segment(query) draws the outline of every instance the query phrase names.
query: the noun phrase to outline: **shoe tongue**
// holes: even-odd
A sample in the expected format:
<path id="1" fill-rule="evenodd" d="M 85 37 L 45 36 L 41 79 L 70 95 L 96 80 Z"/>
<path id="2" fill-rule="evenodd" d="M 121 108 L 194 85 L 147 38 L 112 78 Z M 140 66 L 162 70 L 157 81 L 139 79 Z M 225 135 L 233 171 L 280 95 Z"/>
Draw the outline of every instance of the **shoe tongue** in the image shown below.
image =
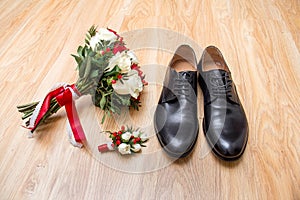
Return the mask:
<path id="1" fill-rule="evenodd" d="M 178 72 L 179 76 L 181 76 L 186 79 L 190 77 L 191 77 L 191 75 L 192 71 L 180 71 L 182 72 Z"/>
<path id="2" fill-rule="evenodd" d="M 187 81 L 191 84 L 193 84 L 194 76 L 197 76 L 197 72 L 195 71 L 182 71 L 177 73 L 179 79 L 182 79 L 183 81 Z"/>

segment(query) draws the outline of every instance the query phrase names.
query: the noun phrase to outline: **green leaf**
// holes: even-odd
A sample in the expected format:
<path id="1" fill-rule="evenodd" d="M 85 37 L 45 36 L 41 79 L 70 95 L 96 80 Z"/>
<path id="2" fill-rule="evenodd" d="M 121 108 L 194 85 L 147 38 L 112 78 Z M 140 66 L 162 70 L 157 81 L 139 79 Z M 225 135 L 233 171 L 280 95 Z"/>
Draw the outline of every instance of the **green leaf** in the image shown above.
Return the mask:
<path id="1" fill-rule="evenodd" d="M 85 38 L 85 42 L 88 46 L 90 43 L 89 42 L 90 38 L 86 39 Z"/>
<path id="2" fill-rule="evenodd" d="M 96 78 L 99 76 L 99 71 L 101 70 L 93 70 L 90 74 L 90 76 L 89 76 L 91 79 Z M 99 79 L 101 78 L 100 76 Z"/>
<path id="3" fill-rule="evenodd" d="M 78 52 L 78 55 L 83 59 L 87 56 L 89 51 L 89 48 L 86 44 L 83 48 L 82 46 Z"/>
<path id="4" fill-rule="evenodd" d="M 80 65 L 82 61 L 82 58 L 76 55 L 72 54 L 70 55 L 73 56 L 75 59 L 77 64 Z"/>
<path id="5" fill-rule="evenodd" d="M 120 73 L 118 73 L 118 72 L 114 70 L 115 68 L 114 69 L 108 72 L 105 72 L 104 75 L 106 77 L 110 76 L 114 76 Z"/>
<path id="6" fill-rule="evenodd" d="M 106 103 L 106 99 L 105 95 L 103 95 L 100 101 L 100 108 L 103 109 L 104 109 Z"/>
<path id="7" fill-rule="evenodd" d="M 103 60 L 101 59 L 95 59 L 93 56 L 91 62 L 92 60 L 92 68 L 95 69 L 101 69 L 99 70 L 104 71 L 105 66 L 103 65 L 105 64 Z"/>
<path id="8" fill-rule="evenodd" d="M 105 113 L 110 117 L 111 117 L 111 113 L 108 111 Z"/>
<path id="9" fill-rule="evenodd" d="M 79 46 L 77 50 L 78 55 L 80 55 L 81 57 L 84 47 L 80 46 Z"/>
<path id="10" fill-rule="evenodd" d="M 105 120 L 106 116 L 106 114 L 104 114 L 101 121 L 101 124 L 103 124 Z"/>
<path id="11" fill-rule="evenodd" d="M 84 74 L 83 78 L 84 77 L 86 80 L 88 78 L 91 70 L 91 57 L 89 56 L 87 56 L 86 60 L 86 64 Z"/>
<path id="12" fill-rule="evenodd" d="M 116 112 L 114 107 L 109 107 L 109 108 L 114 114 Z"/>
<path id="13" fill-rule="evenodd" d="M 98 26 L 92 25 L 89 30 L 88 32 L 91 37 L 94 37 L 92 36 L 96 35 L 96 31 L 97 27 Z"/>
<path id="14" fill-rule="evenodd" d="M 87 52 L 87 55 L 91 57 L 92 59 L 97 53 L 89 49 Z"/>
<path id="15" fill-rule="evenodd" d="M 110 110 L 114 113 L 121 114 L 121 111 L 120 106 L 119 106 L 113 105 L 115 106 L 110 107 Z"/>
<path id="16" fill-rule="evenodd" d="M 84 76 L 86 67 L 87 61 L 85 58 L 82 63 L 81 61 L 81 63 L 79 66 L 78 64 L 79 76 L 81 78 L 85 77 Z"/>

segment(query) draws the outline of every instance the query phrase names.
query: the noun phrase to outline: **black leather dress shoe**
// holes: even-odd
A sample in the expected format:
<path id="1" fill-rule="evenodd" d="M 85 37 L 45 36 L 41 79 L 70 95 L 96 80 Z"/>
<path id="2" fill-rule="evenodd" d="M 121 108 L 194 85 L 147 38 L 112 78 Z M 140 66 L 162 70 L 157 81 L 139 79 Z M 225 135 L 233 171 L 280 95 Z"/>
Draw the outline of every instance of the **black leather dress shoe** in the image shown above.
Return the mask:
<path id="1" fill-rule="evenodd" d="M 199 77 L 199 83 L 202 89 L 204 98 L 204 110 L 203 129 L 207 140 L 215 154 L 220 158 L 227 161 L 239 159 L 244 151 L 247 143 L 248 135 L 248 124 L 244 110 L 238 96 L 234 82 L 232 81 L 231 74 L 225 61 L 219 49 L 213 46 L 210 46 L 205 49 L 199 64 L 198 63 Z"/>
<path id="2" fill-rule="evenodd" d="M 192 150 L 197 139 L 198 133 L 197 97 L 197 82 L 196 59 L 195 54 L 191 47 L 187 45 L 181 45 L 176 51 L 170 63 L 166 73 L 163 87 L 156 111 L 154 117 L 154 124 L 158 139 L 163 148 L 169 156 L 178 158 L 187 156 Z"/>

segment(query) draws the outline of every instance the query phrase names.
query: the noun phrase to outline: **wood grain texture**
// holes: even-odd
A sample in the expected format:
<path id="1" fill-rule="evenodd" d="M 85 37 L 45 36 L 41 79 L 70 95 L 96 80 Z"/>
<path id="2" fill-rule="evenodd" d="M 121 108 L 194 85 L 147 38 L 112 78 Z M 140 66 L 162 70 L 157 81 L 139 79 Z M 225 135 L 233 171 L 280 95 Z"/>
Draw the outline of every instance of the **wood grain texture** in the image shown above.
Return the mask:
<path id="1" fill-rule="evenodd" d="M 0 199 L 251 199 L 300 199 L 300 138 L 299 134 L 300 92 L 300 2 L 296 0 L 241 0 L 161 1 L 125 0 L 121 1 L 79 0 L 70 1 L 30 0 L 1 0 L 0 5 L 0 105 Z M 188 43 L 194 48 L 199 60 L 204 47 L 215 44 L 222 51 L 231 71 L 248 118 L 250 129 L 248 145 L 244 155 L 239 161 L 230 163 L 218 160 L 209 150 L 201 129 L 193 152 L 189 157 L 175 161 L 165 155 L 157 141 L 153 126 L 153 113 L 156 106 L 167 65 L 177 46 L 183 43 Z M 70 54 L 76 52 L 77 46 L 83 42 L 85 32 L 93 23 L 101 27 L 110 27 L 124 35 L 127 45 L 135 51 L 150 83 L 145 89 L 142 100 L 143 106 L 139 112 L 125 111 L 123 115 L 106 120 L 105 124 L 100 124 L 103 113 L 94 107 L 88 97 L 80 98 L 76 104 L 89 141 L 86 149 L 73 148 L 69 143 L 65 134 L 66 116 L 62 109 L 37 131 L 34 139 L 27 139 L 27 131 L 20 127 L 21 121 L 15 105 L 41 99 L 56 82 L 74 83 L 77 78 L 74 61 Z M 115 129 L 124 123 L 141 127 L 148 133 L 150 139 L 143 153 L 130 158 L 113 153 L 97 154 L 97 145 L 106 140 L 106 135 L 100 134 L 101 130 Z M 203 119 L 203 98 L 200 88 L 198 94 L 198 113 L 200 127 Z"/>

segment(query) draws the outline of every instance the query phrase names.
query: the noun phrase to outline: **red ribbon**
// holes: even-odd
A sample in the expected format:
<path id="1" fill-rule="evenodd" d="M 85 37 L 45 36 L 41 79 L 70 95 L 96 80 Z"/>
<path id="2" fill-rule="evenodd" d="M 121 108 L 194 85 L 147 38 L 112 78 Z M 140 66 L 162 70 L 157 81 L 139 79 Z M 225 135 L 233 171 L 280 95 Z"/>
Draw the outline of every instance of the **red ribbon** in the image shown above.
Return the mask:
<path id="1" fill-rule="evenodd" d="M 44 100 L 41 108 L 36 120 L 35 120 L 33 128 L 31 128 L 31 133 L 35 130 L 37 125 L 49 109 L 50 107 L 51 101 L 54 97 L 56 99 L 58 103 L 61 107 L 65 106 L 65 108 L 70 125 L 76 142 L 78 142 L 82 144 L 86 139 L 84 132 L 81 125 L 75 105 L 72 95 L 71 89 L 69 88 L 72 88 L 75 93 L 79 96 L 81 95 L 74 84 L 73 84 L 69 86 L 62 86 L 48 93 Z"/>

